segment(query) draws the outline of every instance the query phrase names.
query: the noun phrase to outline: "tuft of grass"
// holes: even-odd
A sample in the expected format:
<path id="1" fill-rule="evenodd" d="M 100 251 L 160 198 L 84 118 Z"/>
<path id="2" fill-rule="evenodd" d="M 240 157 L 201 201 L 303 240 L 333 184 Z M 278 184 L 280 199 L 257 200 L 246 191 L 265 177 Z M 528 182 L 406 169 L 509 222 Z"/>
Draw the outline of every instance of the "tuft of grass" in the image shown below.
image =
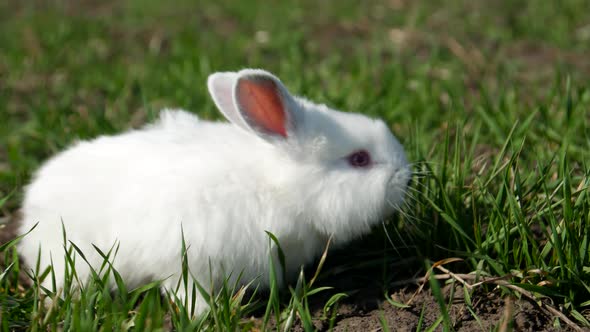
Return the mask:
<path id="1" fill-rule="evenodd" d="M 88 280 L 79 280 L 76 270 L 76 260 L 80 259 L 87 263 L 86 256 L 74 243 L 68 240 L 64 229 L 64 248 L 67 270 L 64 289 L 55 289 L 55 271 L 34 271 L 31 277 L 33 284 L 23 292 L 13 295 L 19 271 L 18 260 L 14 247 L 19 238 L 0 247 L 5 254 L 11 253 L 10 263 L 0 277 L 2 311 L 0 326 L 8 330 L 25 329 L 33 331 L 62 328 L 66 330 L 101 330 L 105 329 L 150 331 L 163 329 L 211 331 L 248 330 L 254 329 L 262 323 L 263 330 L 272 325 L 276 329 L 288 331 L 296 324 L 301 324 L 306 332 L 315 330 L 313 322 L 315 318 L 310 309 L 308 298 L 331 287 L 313 287 L 315 277 L 307 283 L 302 269 L 295 289 L 290 289 L 291 294 L 289 302 L 285 305 L 279 290 L 275 269 L 271 269 L 271 293 L 267 302 L 267 310 L 261 321 L 244 319 L 260 306 L 256 301 L 256 292 L 248 294 L 248 290 L 256 283 L 255 279 L 242 286 L 240 276 L 230 285 L 230 275 L 220 285 L 202 285 L 193 278 L 187 264 L 187 247 L 183 240 L 181 254 L 182 274 L 179 286 L 192 291 L 192 295 L 182 299 L 171 293 L 163 294 L 158 280 L 129 291 L 124 281 L 111 263 L 116 255 L 118 246 L 114 245 L 106 254 L 95 246 L 94 248 L 104 260 L 99 271 L 89 264 L 91 275 Z M 346 294 L 338 293 L 331 296 L 324 307 L 324 311 L 327 315 Z M 195 315 L 196 291 L 210 307 L 202 315 Z M 53 289 L 44 288 L 40 283 L 46 278 L 52 278 Z M 326 258 L 327 248 L 315 273 L 316 278 Z M 269 233 L 269 237 L 276 240 L 275 236 Z M 278 242 L 274 242 L 279 250 Z"/>

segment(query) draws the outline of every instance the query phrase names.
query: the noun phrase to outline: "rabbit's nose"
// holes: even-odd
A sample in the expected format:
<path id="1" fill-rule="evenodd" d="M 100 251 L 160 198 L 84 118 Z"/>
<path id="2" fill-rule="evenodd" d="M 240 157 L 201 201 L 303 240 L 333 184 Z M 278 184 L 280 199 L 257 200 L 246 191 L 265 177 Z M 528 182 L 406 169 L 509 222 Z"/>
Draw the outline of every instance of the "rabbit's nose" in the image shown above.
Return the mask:
<path id="1" fill-rule="evenodd" d="M 400 182 L 407 185 L 411 179 L 411 172 L 409 168 L 405 165 L 395 168 L 391 178 L 396 179 Z"/>

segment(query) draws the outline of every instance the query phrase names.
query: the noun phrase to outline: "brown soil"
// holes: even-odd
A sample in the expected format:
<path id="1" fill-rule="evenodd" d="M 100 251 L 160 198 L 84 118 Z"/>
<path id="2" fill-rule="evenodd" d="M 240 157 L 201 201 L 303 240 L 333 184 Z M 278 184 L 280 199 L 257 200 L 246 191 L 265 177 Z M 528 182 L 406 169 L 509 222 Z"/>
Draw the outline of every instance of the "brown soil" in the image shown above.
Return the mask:
<path id="1" fill-rule="evenodd" d="M 427 282 L 423 286 L 424 278 L 420 278 L 425 272 L 416 268 L 415 259 L 402 254 L 403 260 L 397 259 L 379 267 L 375 265 L 347 268 L 343 263 L 351 256 L 346 254 L 347 250 L 335 250 L 329 255 L 320 277 L 312 287 L 330 286 L 334 289 L 314 294 L 308 300 L 315 330 L 322 331 L 423 331 L 433 327 L 433 331 L 444 331 L 446 326 L 442 319 L 442 310 Z M 457 281 L 453 282 L 449 279 L 438 279 L 452 331 L 587 331 L 577 326 L 571 327 L 554 312 L 550 312 L 548 308 L 559 311 L 559 307 L 553 304 L 547 299 L 542 299 L 542 306 L 523 295 L 517 298 L 518 292 L 509 291 L 498 283 L 491 283 L 474 287 L 466 295 L 464 286 Z M 325 304 L 335 293 L 344 293 L 348 295 L 327 311 L 323 311 Z M 261 327 L 258 323 L 265 312 L 253 313 L 254 326 Z M 305 331 L 300 321 L 291 330 L 298 331 Z M 453 263 L 449 262 L 451 267 L 461 270 L 462 266 L 460 262 Z M 367 244 L 363 241 L 354 243 L 353 247 L 357 248 Z M 581 313 L 590 320 L 590 310 Z M 311 278 L 310 271 L 306 271 L 308 282 Z M 366 257 L 362 261 L 369 262 L 372 258 Z M 464 274 L 457 274 L 456 277 L 466 278 Z M 439 278 L 447 275 L 437 274 Z"/>
<path id="2" fill-rule="evenodd" d="M 441 310 L 435 298 L 428 289 L 417 293 L 415 289 L 397 289 L 391 296 L 398 302 L 406 303 L 414 296 L 408 308 L 399 308 L 380 298 L 372 296 L 370 292 L 360 292 L 342 301 L 338 308 L 333 331 L 384 331 L 382 320 L 390 331 L 420 331 L 425 330 L 434 325 L 441 316 Z M 480 292 L 474 295 L 471 308 L 466 304 L 463 292 L 461 287 L 455 287 L 451 293 L 451 287 L 447 287 L 444 291 L 449 316 L 453 329 L 457 331 L 486 331 L 495 330 L 504 331 L 512 329 L 514 331 L 573 331 L 560 321 L 561 327 L 554 327 L 555 318 L 550 316 L 535 304 L 525 300 L 508 297 L 503 298 L 499 290 L 488 293 Z M 320 331 L 328 331 L 330 322 L 324 316 L 322 307 L 325 299 L 318 299 L 317 307 L 314 312 L 315 318 L 314 324 L 316 329 Z M 444 331 L 444 323 L 440 323 L 434 331 Z M 303 326 L 296 326 L 295 331 L 303 331 Z"/>

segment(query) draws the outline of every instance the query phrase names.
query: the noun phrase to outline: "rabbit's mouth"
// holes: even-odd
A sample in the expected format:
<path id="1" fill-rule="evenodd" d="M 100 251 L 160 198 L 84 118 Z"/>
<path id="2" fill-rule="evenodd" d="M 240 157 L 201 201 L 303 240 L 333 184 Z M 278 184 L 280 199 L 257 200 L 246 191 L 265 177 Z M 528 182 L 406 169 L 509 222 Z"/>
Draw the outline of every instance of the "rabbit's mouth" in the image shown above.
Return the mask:
<path id="1" fill-rule="evenodd" d="M 387 183 L 386 194 L 385 201 L 386 199 L 386 214 L 390 214 L 401 209 L 401 206 L 404 200 L 409 183 L 411 180 L 411 172 L 408 167 L 404 166 L 393 173 L 389 179 Z"/>

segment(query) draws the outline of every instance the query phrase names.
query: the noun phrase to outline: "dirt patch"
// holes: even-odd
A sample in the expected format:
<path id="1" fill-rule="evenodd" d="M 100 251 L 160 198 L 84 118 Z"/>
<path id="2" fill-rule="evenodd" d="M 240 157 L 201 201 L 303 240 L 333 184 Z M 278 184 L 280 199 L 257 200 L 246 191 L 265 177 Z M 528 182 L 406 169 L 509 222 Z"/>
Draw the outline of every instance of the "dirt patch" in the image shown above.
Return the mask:
<path id="1" fill-rule="evenodd" d="M 576 320 L 565 322 L 569 319 L 565 310 L 546 298 L 539 299 L 530 292 L 511 289 L 512 284 L 504 278 L 500 278 L 482 277 L 477 278 L 479 285 L 475 287 L 474 275 L 459 273 L 466 268 L 459 259 L 435 262 L 454 268 L 454 273 L 444 268 L 432 272 L 440 284 L 444 310 L 429 286 L 428 279 L 422 277 L 427 273 L 417 263 L 420 259 L 401 251 L 394 260 L 391 255 L 386 255 L 387 261 L 380 264 L 369 264 L 377 259 L 373 256 L 356 257 L 347 250 L 335 250 L 326 262 L 314 287 L 331 286 L 331 290 L 318 293 L 307 299 L 315 330 L 323 331 L 423 331 L 432 327 L 434 331 L 445 331 L 446 324 L 443 320 L 443 312 L 447 311 L 449 324 L 454 331 L 584 331 L 576 325 Z M 325 305 L 332 296 L 341 292 L 347 295 L 326 311 Z M 372 240 L 355 242 L 351 247 L 369 246 L 380 241 Z M 362 267 L 346 265 L 347 260 L 362 261 L 368 263 Z M 303 325 L 299 321 L 292 330 L 304 331 Z M 590 310 L 580 313 L 590 320 Z M 265 312 L 261 312 L 253 317 L 262 317 Z"/>
<path id="2" fill-rule="evenodd" d="M 428 289 L 417 293 L 415 289 L 406 288 L 397 290 L 391 294 L 392 298 L 402 303 L 411 299 L 409 306 L 405 308 L 400 308 L 381 298 L 377 298 L 366 292 L 361 292 L 344 300 L 337 309 L 337 313 L 333 327 L 333 331 L 384 331 L 384 324 L 392 331 L 411 331 L 424 330 L 437 324 L 436 331 L 443 331 L 444 323 L 440 322 L 441 314 L 441 309 L 435 298 Z M 574 331 L 561 322 L 561 327 L 554 327 L 554 318 L 547 314 L 535 304 L 522 299 L 515 299 L 511 297 L 502 297 L 499 289 L 488 293 L 480 292 L 474 294 L 471 305 L 467 305 L 462 288 L 456 286 L 452 292 L 450 286 L 444 289 L 446 306 L 453 329 L 457 331 L 486 331 L 497 329 L 511 328 L 515 331 Z M 316 319 L 314 326 L 321 331 L 327 331 L 330 327 L 330 320 L 324 317 L 323 302 L 318 299 L 317 307 L 314 312 Z M 302 326 L 296 326 L 295 331 L 303 331 Z"/>
<path id="3" fill-rule="evenodd" d="M 512 285 L 504 278 L 489 278 L 497 281 L 488 283 L 479 278 L 479 286 L 471 286 L 471 291 L 457 280 L 473 285 L 467 274 L 452 274 L 460 279 L 447 278 L 440 274 L 436 274 L 443 300 L 443 309 L 428 284 L 428 280 L 422 277 L 426 272 L 415 266 L 415 260 L 403 254 L 404 260 L 396 263 L 389 262 L 385 271 L 376 265 L 347 269 L 343 263 L 344 253 L 335 251 L 322 270 L 319 280 L 313 287 L 332 286 L 331 290 L 318 293 L 308 298 L 310 312 L 312 316 L 314 328 L 319 331 L 423 331 L 431 328 L 435 331 L 445 331 L 444 310 L 448 313 L 448 323 L 453 331 L 586 331 L 576 325 L 576 320 L 566 322 L 568 315 L 548 299 L 532 300 L 535 296 L 525 290 L 521 292 L 508 289 Z M 332 296 L 338 293 L 344 293 L 348 296 L 341 299 L 336 305 L 326 310 L 325 305 Z M 253 313 L 254 326 L 261 327 L 264 311 Z M 304 327 L 299 320 L 292 330 L 297 331 L 305 331 Z M 590 310 L 581 313 L 586 319 L 590 319 Z M 462 265 L 458 260 L 453 266 L 461 271 Z M 271 319 L 271 329 L 276 327 Z M 367 257 L 363 261 L 367 262 L 372 259 Z"/>

